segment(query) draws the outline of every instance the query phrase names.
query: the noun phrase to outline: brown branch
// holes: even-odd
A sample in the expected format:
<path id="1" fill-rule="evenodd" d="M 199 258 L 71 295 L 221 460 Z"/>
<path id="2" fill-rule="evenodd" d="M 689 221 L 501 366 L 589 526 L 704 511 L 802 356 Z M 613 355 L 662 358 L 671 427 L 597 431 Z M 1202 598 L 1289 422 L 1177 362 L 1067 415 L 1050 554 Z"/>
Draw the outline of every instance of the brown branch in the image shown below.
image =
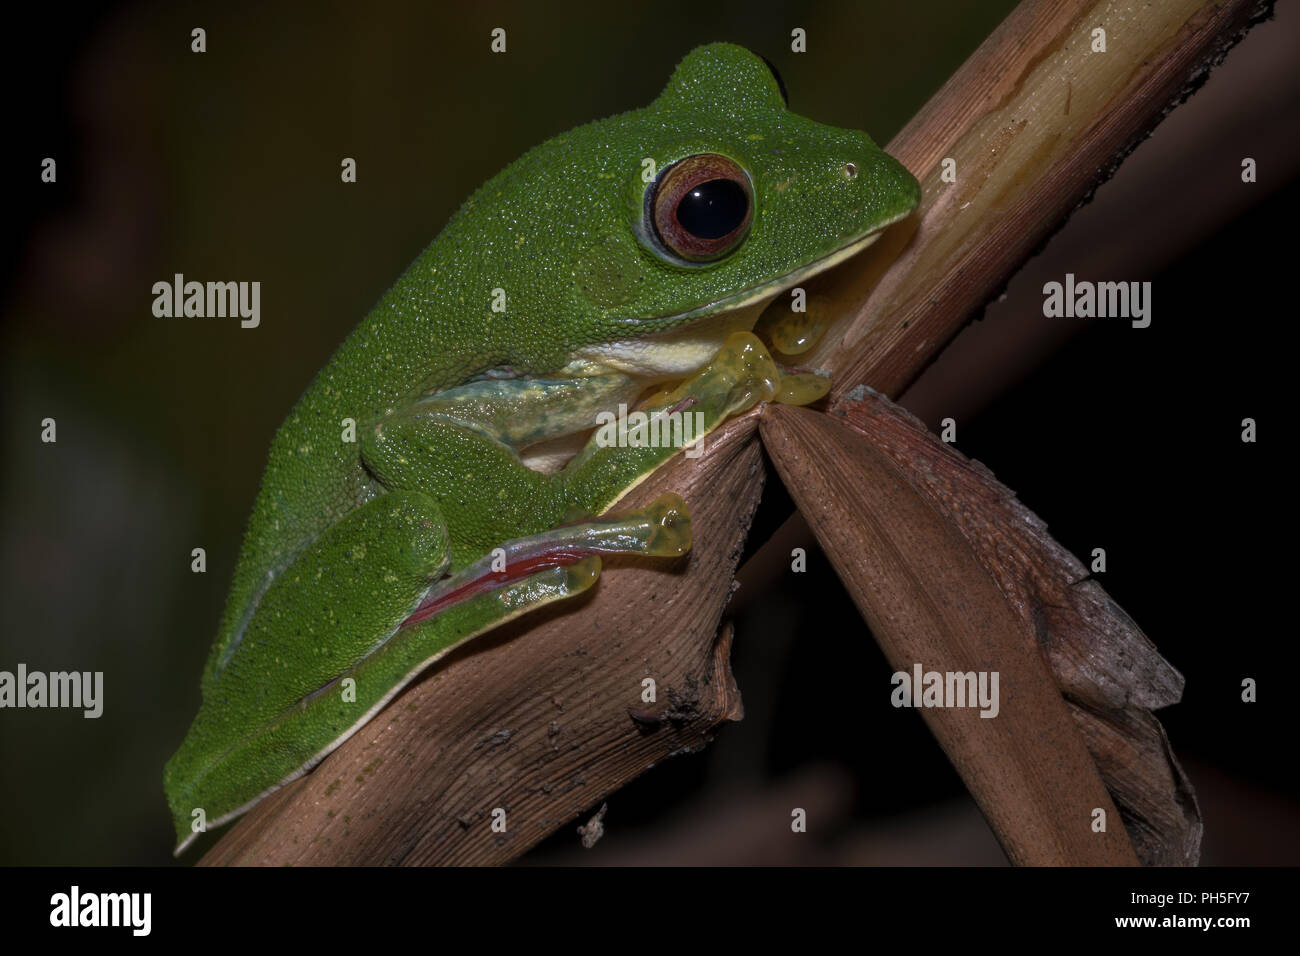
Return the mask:
<path id="1" fill-rule="evenodd" d="M 739 698 L 727 671 L 728 634 L 717 627 L 762 479 L 754 414 L 729 425 L 699 461 L 676 461 L 637 490 L 627 503 L 645 503 L 667 488 L 681 493 L 692 509 L 696 548 L 675 574 L 656 565 L 609 567 L 592 596 L 516 623 L 447 658 L 306 777 L 260 804 L 218 842 L 203 863 L 485 863 L 509 860 L 670 754 L 703 746 L 717 724 L 739 716 Z M 1124 150 L 1157 123 L 1167 104 L 1200 74 L 1256 6 L 1256 0 L 1221 2 L 1119 0 L 1105 21 L 1098 3 L 1032 0 L 1020 6 L 888 148 L 923 179 L 923 210 L 836 276 L 816 286 L 836 313 L 856 316 L 847 330 L 815 356 L 837 374 L 836 397 L 863 381 L 893 395 L 923 367 Z M 1090 60 L 1079 45 L 1093 21 L 1108 28 L 1112 53 Z M 659 683 L 659 709 L 632 719 L 646 675 Z M 934 164 L 945 155 L 958 160 L 958 184 L 940 184 Z M 1083 852 L 1042 832 L 1049 854 Z M 506 810 L 506 832 L 491 831 L 491 813 Z"/>
<path id="2" fill-rule="evenodd" d="M 918 214 L 855 260 L 855 265 L 809 282 L 809 297 L 823 297 L 832 314 L 849 316 L 841 334 L 816 351 L 812 361 L 832 370 L 836 398 L 863 384 L 896 398 L 978 309 L 993 298 L 1012 274 L 1116 168 L 1122 159 L 1200 81 L 1268 4 L 1265 0 L 1116 0 L 1027 0 L 1012 13 L 886 148 L 921 180 L 923 198 Z M 1092 30 L 1105 29 L 1108 53 L 1091 53 Z M 943 182 L 942 160 L 953 160 L 956 182 Z"/>

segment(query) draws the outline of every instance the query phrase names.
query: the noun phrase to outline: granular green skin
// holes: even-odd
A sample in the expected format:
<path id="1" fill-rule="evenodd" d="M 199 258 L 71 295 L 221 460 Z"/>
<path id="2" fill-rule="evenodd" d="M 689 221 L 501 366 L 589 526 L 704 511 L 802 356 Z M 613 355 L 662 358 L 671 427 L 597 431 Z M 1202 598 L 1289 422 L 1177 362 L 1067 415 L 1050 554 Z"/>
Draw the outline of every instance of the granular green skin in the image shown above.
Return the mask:
<path id="1" fill-rule="evenodd" d="M 540 376 L 562 368 L 573 349 L 670 327 L 677 316 L 828 254 L 869 220 L 887 221 L 916 202 L 905 171 L 861 133 L 822 126 L 786 110 L 770 70 L 742 48 L 716 45 L 696 50 L 678 69 L 664 94 L 651 106 L 577 128 L 531 150 L 479 189 L 346 340 L 295 406 L 275 437 L 236 572 L 219 646 L 276 569 L 361 501 L 381 491 L 362 468 L 357 445 L 340 442 L 343 419 L 352 417 L 361 429 L 419 397 L 461 383 L 497 365 Z M 658 168 L 697 152 L 721 152 L 749 170 L 759 199 L 750 236 L 734 256 L 707 268 L 679 266 L 657 256 L 634 238 L 643 208 L 642 159 L 653 158 Z M 618 271 L 629 298 L 615 306 L 602 305 L 584 296 L 574 276 L 575 265 L 592 246 L 611 249 L 605 273 Z M 507 312 L 490 311 L 494 288 L 506 290 Z M 850 160 L 858 166 L 858 178 L 845 183 L 840 171 Z"/>
<path id="2" fill-rule="evenodd" d="M 699 318 L 689 313 L 775 282 L 914 208 L 920 194 L 915 180 L 863 133 L 826 127 L 788 112 L 768 67 L 741 47 L 715 43 L 688 54 L 651 106 L 579 127 L 531 150 L 477 190 L 346 340 L 296 403 L 275 437 L 244 540 L 228 602 L 203 675 L 203 707 L 189 738 L 167 767 L 166 784 L 180 836 L 187 835 L 190 810 L 201 798 L 210 821 L 241 806 L 317 751 L 362 711 L 306 704 L 287 716 L 288 709 L 340 674 L 363 665 L 368 651 L 393 630 L 441 568 L 460 569 L 505 539 L 536 534 L 558 524 L 574 504 L 599 513 L 640 476 L 666 459 L 630 449 L 597 460 L 574 482 L 522 469 L 514 451 L 485 433 L 411 416 L 418 402 L 494 371 L 490 378 L 541 379 L 565 370 L 575 350 L 659 333 Z M 723 154 L 748 171 L 755 199 L 750 233 L 734 252 L 707 266 L 674 261 L 646 234 L 644 160 L 652 158 L 657 170 L 699 153 Z M 406 655 L 388 654 L 374 688 L 401 680 L 400 668 L 427 659 L 430 645 L 455 643 L 502 613 L 486 603 L 477 611 L 467 606 L 435 628 L 419 627 L 426 643 Z M 195 792 L 195 768 L 222 763 L 220 793 L 207 772 L 209 792 Z M 257 740 L 239 759 L 221 756 L 241 739 Z M 357 516 L 383 496 L 394 496 L 391 509 Z M 355 422 L 357 441 L 341 440 L 348 418 Z M 503 291 L 505 311 L 491 310 Z M 302 580 L 306 568 L 321 579 Z"/>

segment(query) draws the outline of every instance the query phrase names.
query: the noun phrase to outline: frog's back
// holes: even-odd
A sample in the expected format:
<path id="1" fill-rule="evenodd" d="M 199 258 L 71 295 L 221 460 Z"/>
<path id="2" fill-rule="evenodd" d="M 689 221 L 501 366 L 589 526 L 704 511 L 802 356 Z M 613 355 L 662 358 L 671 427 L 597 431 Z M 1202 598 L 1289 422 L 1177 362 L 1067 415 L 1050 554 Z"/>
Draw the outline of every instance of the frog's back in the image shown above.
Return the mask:
<path id="1" fill-rule="evenodd" d="M 205 687 L 229 657 L 263 593 L 280 573 L 327 528 L 382 491 L 361 462 L 359 441 L 364 429 L 427 390 L 436 390 L 473 375 L 481 358 L 460 353 L 446 337 L 448 322 L 438 314 L 446 307 L 421 279 L 422 265 L 438 259 L 437 239 L 340 346 L 304 392 L 274 436 L 255 503 L 248 522 L 225 611 L 203 677 Z"/>
<path id="2" fill-rule="evenodd" d="M 478 189 L 351 334 L 317 376 L 277 431 L 244 540 L 222 623 L 204 674 L 205 686 L 233 650 L 262 593 L 283 569 L 329 526 L 383 490 L 363 466 L 357 441 L 344 441 L 344 419 L 353 419 L 358 439 L 365 428 L 416 399 L 463 382 L 492 367 L 507 364 L 521 372 L 545 373 L 560 368 L 572 349 L 601 340 L 593 304 L 574 295 L 573 264 L 594 235 L 603 235 L 620 215 L 621 178 L 612 171 L 638 168 L 641 137 L 619 132 L 629 124 L 639 129 L 638 110 L 566 132 L 529 151 Z M 506 315 L 492 312 L 497 291 L 510 295 Z M 608 210 L 608 221 L 593 219 L 593 210 Z M 580 174 L 572 168 L 578 159 L 587 165 Z"/>

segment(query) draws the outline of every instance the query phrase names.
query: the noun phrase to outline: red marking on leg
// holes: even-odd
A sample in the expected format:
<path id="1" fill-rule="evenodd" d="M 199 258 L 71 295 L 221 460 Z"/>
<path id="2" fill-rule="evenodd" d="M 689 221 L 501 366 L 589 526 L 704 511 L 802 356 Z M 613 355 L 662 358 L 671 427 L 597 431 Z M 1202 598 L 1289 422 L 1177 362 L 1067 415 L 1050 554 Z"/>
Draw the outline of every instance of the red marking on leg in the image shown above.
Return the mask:
<path id="1" fill-rule="evenodd" d="M 597 552 L 591 549 L 569 548 L 554 548 L 534 554 L 510 564 L 506 572 L 490 572 L 480 577 L 469 580 L 459 587 L 435 596 L 420 605 L 399 627 L 403 628 L 424 622 L 450 606 L 523 578 L 538 571 L 572 564 Z"/>

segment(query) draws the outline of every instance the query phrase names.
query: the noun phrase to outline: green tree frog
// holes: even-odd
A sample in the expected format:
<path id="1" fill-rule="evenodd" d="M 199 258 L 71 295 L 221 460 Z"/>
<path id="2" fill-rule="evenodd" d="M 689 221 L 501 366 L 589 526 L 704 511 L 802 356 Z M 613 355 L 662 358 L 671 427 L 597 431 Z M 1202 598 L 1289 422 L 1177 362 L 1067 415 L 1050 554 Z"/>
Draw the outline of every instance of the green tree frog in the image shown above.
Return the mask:
<path id="1" fill-rule="evenodd" d="M 475 192 L 340 347 L 295 405 L 274 438 L 223 616 L 201 679 L 202 707 L 163 777 L 181 851 L 204 829 L 225 822 L 318 763 L 435 660 L 461 642 L 541 605 L 576 594 L 595 582 L 601 553 L 682 554 L 691 544 L 685 503 L 669 494 L 641 511 L 615 518 L 599 516 L 678 450 L 672 442 L 612 441 L 596 426 L 600 413 L 631 406 L 661 420 L 688 413 L 704 432 L 777 393 L 817 397 L 813 376 L 786 376 L 751 330 L 764 307 L 781 293 L 858 251 L 918 204 L 919 183 L 864 133 L 824 126 L 788 111 L 779 81 L 764 60 L 735 45 L 711 44 L 687 54 L 650 106 L 576 128 L 529 151 Z"/>

